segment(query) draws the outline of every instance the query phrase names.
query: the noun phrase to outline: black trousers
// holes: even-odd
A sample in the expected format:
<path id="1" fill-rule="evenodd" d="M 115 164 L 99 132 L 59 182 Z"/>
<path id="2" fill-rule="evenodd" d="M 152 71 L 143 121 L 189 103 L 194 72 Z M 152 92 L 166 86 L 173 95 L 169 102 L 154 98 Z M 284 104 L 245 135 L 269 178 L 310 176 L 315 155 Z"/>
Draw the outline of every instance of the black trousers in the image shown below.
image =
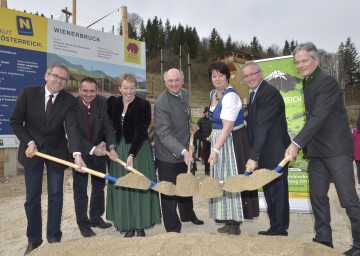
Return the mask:
<path id="1" fill-rule="evenodd" d="M 282 175 L 273 181 L 263 187 L 264 194 L 267 205 L 267 210 L 270 222 L 270 231 L 277 233 L 278 232 L 282 232 L 287 230 L 289 226 L 290 216 L 290 212 L 288 192 L 288 164 L 282 170 Z"/>
<path id="2" fill-rule="evenodd" d="M 346 213 L 350 220 L 353 240 L 353 246 L 360 248 L 360 207 L 359 198 L 356 192 L 353 165 L 353 155 L 346 155 L 344 156 L 321 158 L 315 158 L 311 157 L 309 160 L 309 174 L 310 196 L 311 204 L 315 219 L 314 227 L 316 232 L 315 239 L 325 242 L 332 242 L 332 229 L 330 225 L 331 218 L 330 213 L 330 207 L 328 195 L 331 177 L 333 180 L 341 206 L 346 209 Z"/>
<path id="3" fill-rule="evenodd" d="M 80 229 L 83 229 L 91 226 L 91 223 L 96 223 L 99 219 L 104 214 L 105 210 L 104 190 L 105 184 L 105 180 L 101 178 L 85 173 L 81 173 L 73 170 L 73 187 L 74 195 L 75 211 L 76 215 L 77 223 Z M 106 172 L 106 162 L 105 157 L 102 162 L 98 159 L 94 160 L 98 156 L 87 156 L 84 160 L 88 168 L 104 173 Z M 87 189 L 89 175 L 91 178 L 91 194 L 90 201 L 89 218 L 88 215 L 88 200 Z"/>
<path id="4" fill-rule="evenodd" d="M 174 232 L 181 233 L 181 222 L 186 222 L 197 218 L 193 209 L 193 197 L 188 197 L 168 196 L 161 193 L 161 202 L 162 214 L 165 228 L 167 232 Z M 158 169 L 159 181 L 167 181 L 176 184 L 176 178 L 178 174 L 187 172 L 187 167 L 185 163 L 169 163 L 161 161 L 156 159 Z M 180 219 L 179 217 L 177 211 L 177 207 L 179 211 Z"/>
<path id="5" fill-rule="evenodd" d="M 204 161 L 205 169 L 205 173 L 209 173 L 210 171 L 210 163 L 208 161 L 210 155 L 211 147 L 211 143 L 209 141 L 203 140 L 202 143 L 202 149 L 204 153 Z"/>

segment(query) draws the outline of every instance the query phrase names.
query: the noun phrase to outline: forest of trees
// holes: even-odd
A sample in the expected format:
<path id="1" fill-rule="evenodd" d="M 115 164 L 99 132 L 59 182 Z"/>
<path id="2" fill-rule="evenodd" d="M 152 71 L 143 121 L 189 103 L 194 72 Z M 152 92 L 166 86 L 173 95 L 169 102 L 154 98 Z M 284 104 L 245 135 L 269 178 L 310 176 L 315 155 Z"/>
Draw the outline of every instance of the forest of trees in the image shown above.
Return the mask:
<path id="1" fill-rule="evenodd" d="M 149 18 L 145 24 L 142 18 L 137 13 L 128 13 L 128 29 L 129 37 L 138 40 L 145 41 L 148 61 L 160 58 L 160 50 L 162 50 L 164 61 L 179 58 L 180 48 L 182 49 L 182 53 L 190 57 L 192 62 L 199 63 L 208 63 L 217 59 L 219 55 L 225 52 L 232 51 L 247 53 L 253 55 L 257 59 L 267 58 L 290 55 L 298 43 L 293 38 L 290 42 L 286 40 L 282 48 L 274 44 L 265 49 L 261 44 L 255 35 L 249 44 L 235 40 L 235 42 L 230 36 L 224 41 L 216 29 L 212 29 L 208 38 L 206 37 L 200 39 L 195 27 L 185 26 L 179 23 L 177 26 L 171 25 L 168 18 L 165 23 L 156 16 L 151 20 Z M 336 77 L 344 89 L 360 89 L 360 66 L 359 55 L 355 46 L 350 37 L 348 37 L 345 42 L 341 42 L 336 53 L 329 53 L 324 50 L 320 49 L 321 68 Z M 156 65 L 149 65 L 147 68 L 149 72 L 158 72 Z M 121 24 L 119 31 L 121 35 Z"/>

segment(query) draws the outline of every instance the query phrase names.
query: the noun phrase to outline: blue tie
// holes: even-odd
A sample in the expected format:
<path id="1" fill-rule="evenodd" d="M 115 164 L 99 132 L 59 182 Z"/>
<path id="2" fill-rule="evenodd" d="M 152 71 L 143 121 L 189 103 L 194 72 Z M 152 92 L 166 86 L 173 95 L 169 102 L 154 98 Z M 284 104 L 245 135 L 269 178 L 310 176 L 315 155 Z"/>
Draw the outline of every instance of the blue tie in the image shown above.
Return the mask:
<path id="1" fill-rule="evenodd" d="M 250 95 L 249 107 L 248 110 L 247 133 L 249 145 L 252 145 L 253 143 L 253 137 L 251 123 L 251 111 L 252 105 L 254 94 L 254 92 L 251 92 Z"/>

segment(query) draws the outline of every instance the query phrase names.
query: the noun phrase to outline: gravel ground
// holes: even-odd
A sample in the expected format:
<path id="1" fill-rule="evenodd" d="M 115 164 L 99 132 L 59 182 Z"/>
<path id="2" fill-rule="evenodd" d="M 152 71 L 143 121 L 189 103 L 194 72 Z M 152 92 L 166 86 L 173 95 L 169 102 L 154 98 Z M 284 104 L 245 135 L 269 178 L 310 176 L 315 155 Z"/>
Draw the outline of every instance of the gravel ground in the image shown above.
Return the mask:
<path id="1" fill-rule="evenodd" d="M 97 237 L 86 239 L 82 237 L 76 224 L 71 183 L 71 172 L 66 169 L 65 174 L 64 203 L 62 225 L 63 238 L 61 243 L 55 244 L 49 244 L 45 241 L 32 255 L 117 255 L 221 255 L 336 255 L 348 250 L 351 242 L 350 224 L 344 210 L 340 206 L 333 184 L 331 186 L 329 194 L 331 205 L 334 251 L 323 246 L 310 242 L 314 236 L 313 225 L 314 219 L 312 214 L 292 213 L 290 217 L 289 237 L 262 237 L 257 235 L 258 231 L 267 230 L 269 226 L 267 214 L 263 211 L 257 219 L 244 221 L 241 226 L 241 236 L 220 235 L 215 231 L 221 226 L 208 217 L 208 201 L 198 196 L 194 197 L 194 207 L 198 218 L 206 221 L 204 225 L 198 226 L 188 223 L 183 223 L 182 234 L 166 233 L 163 225 L 158 225 L 146 231 L 146 237 L 125 239 L 114 227 L 104 230 L 94 228 Z M 12 177 L 0 178 L 0 255 L 23 255 L 27 245 L 26 230 L 27 223 L 23 206 L 25 199 L 25 188 L 23 175 Z M 43 213 L 43 223 L 46 223 L 47 213 L 47 193 L 45 192 L 42 197 Z M 195 176 L 201 181 L 206 178 L 203 165 L 198 161 L 198 171 Z M 46 182 L 43 189 L 46 191 Z M 42 233 L 45 234 L 45 227 Z"/>

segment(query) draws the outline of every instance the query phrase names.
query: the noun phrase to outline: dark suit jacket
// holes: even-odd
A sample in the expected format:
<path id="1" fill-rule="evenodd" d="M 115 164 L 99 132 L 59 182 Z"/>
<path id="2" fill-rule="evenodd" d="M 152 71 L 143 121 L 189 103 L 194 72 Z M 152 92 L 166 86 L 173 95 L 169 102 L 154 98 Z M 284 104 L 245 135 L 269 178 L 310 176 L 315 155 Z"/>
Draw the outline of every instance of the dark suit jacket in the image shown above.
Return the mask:
<path id="1" fill-rule="evenodd" d="M 136 96 L 134 100 L 128 105 L 127 111 L 124 118 L 124 123 L 122 129 L 121 121 L 121 117 L 124 107 L 122 96 L 117 97 L 110 97 L 108 100 L 108 111 L 109 115 L 112 120 L 115 130 L 117 143 L 119 143 L 121 138 L 124 137 L 127 145 L 131 143 L 131 147 L 128 154 L 132 154 L 136 156 L 142 145 L 144 141 L 149 138 L 148 134 L 148 130 L 151 120 L 151 106 L 149 102 Z"/>
<path id="2" fill-rule="evenodd" d="M 91 106 L 89 109 L 85 106 L 80 97 L 76 98 L 77 102 L 76 113 L 79 126 L 82 154 L 87 156 L 92 149 L 92 148 L 97 145 L 102 141 L 107 141 L 107 147 L 112 144 L 116 144 L 115 134 L 111 119 L 109 117 L 107 111 L 108 107 L 106 98 L 98 94 L 95 99 L 91 104 Z M 96 161 L 106 161 L 106 157 L 95 157 Z M 87 123 L 89 123 L 90 133 L 88 134 L 88 126 Z M 87 137 L 90 135 L 90 142 Z M 88 117 L 88 113 L 90 113 Z"/>
<path id="3" fill-rule="evenodd" d="M 10 120 L 10 124 L 15 134 L 20 141 L 18 156 L 19 162 L 26 168 L 30 168 L 34 167 L 39 157 L 28 158 L 25 154 L 28 142 L 34 140 L 38 147 L 42 146 L 46 148 L 46 153 L 65 160 L 69 160 L 69 152 L 80 152 L 81 150 L 78 134 L 75 110 L 75 97 L 63 90 L 59 92 L 53 105 L 48 125 L 45 124 L 45 86 L 32 86 L 23 88 L 18 98 Z M 62 171 L 68 167 L 51 161 L 48 163 L 57 171 Z M 69 140 L 69 150 L 68 147 L 68 141 L 65 135 L 65 129 Z"/>
<path id="4" fill-rule="evenodd" d="M 348 118 L 343 99 L 343 93 L 340 86 L 335 78 L 317 68 L 305 84 L 303 89 L 305 102 L 306 116 L 306 122 L 303 128 L 293 140 L 303 148 L 307 147 L 307 152 L 310 157 L 331 157 L 352 154 L 354 149 L 351 133 L 349 126 Z"/>
<path id="5" fill-rule="evenodd" d="M 291 141 L 287 129 L 287 125 L 285 113 L 285 106 L 283 98 L 278 90 L 263 80 L 256 93 L 251 108 L 251 125 L 253 137 L 253 145 L 250 145 L 250 159 L 257 161 L 260 167 L 273 169 L 284 157 L 284 153 Z"/>

